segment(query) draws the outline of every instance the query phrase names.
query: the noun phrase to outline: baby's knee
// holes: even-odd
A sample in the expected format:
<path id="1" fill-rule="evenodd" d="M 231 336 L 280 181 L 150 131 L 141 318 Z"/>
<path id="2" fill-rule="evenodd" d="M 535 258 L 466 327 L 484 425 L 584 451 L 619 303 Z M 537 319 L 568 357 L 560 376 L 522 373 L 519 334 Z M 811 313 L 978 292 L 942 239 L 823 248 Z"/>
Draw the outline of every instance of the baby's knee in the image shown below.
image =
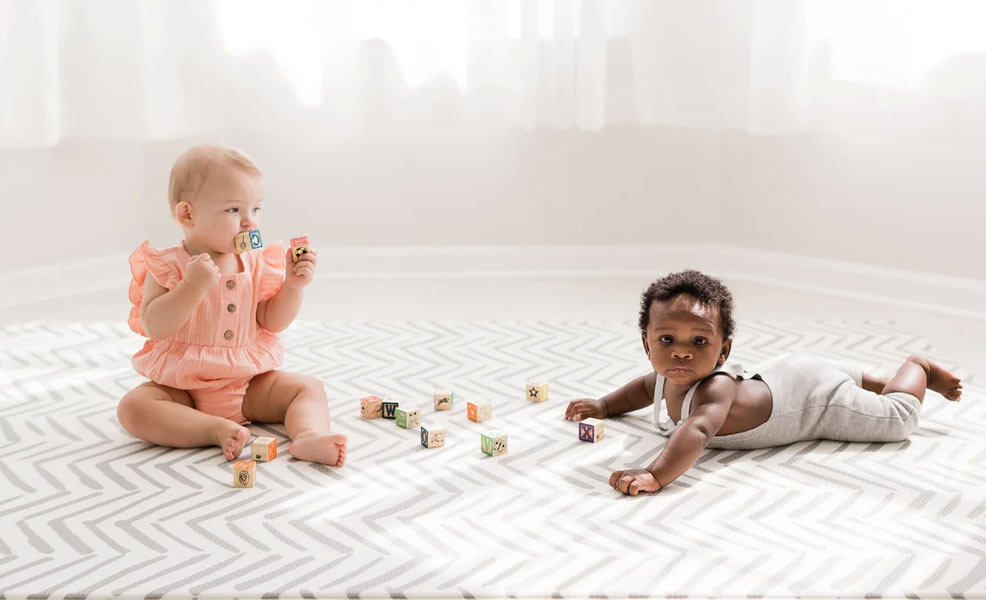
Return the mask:
<path id="1" fill-rule="evenodd" d="M 298 375 L 298 381 L 299 391 L 310 396 L 318 396 L 324 398 L 326 397 L 324 386 L 322 382 L 316 377 L 309 375 Z"/>
<path id="2" fill-rule="evenodd" d="M 135 425 L 140 418 L 140 408 L 141 402 L 140 398 L 141 392 L 138 388 L 127 393 L 119 402 L 117 408 L 117 418 L 122 427 L 129 432 L 133 433 Z"/>

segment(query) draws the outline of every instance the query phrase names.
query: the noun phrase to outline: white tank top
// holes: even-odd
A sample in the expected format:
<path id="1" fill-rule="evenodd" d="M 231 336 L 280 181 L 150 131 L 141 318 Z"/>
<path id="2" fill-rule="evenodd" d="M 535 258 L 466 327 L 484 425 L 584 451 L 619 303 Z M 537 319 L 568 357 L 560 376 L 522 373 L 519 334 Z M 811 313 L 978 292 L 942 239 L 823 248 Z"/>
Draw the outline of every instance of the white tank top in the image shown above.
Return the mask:
<path id="1" fill-rule="evenodd" d="M 692 385 L 686 393 L 682 404 L 680 420 L 676 423 L 671 418 L 668 413 L 666 403 L 663 394 L 665 378 L 657 372 L 653 402 L 656 427 L 661 435 L 670 436 L 680 423 L 689 417 L 692 398 L 696 389 L 705 378 L 698 381 Z M 754 377 L 759 378 L 756 374 L 748 374 L 739 363 L 733 363 L 727 362 L 713 372 L 723 372 L 735 377 L 748 378 Z"/>

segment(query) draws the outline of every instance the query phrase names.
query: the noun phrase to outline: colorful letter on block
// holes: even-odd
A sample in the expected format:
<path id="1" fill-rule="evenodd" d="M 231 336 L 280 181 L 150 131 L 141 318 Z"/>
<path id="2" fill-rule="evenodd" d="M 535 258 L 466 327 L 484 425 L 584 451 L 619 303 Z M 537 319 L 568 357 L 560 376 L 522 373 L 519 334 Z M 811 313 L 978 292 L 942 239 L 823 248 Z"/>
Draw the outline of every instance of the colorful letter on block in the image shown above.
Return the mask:
<path id="1" fill-rule="evenodd" d="M 237 253 L 243 252 L 247 250 L 260 248 L 263 246 L 259 230 L 253 230 L 237 234 L 234 238 L 235 249 Z"/>
<path id="2" fill-rule="evenodd" d="M 382 417 L 382 407 L 383 399 L 376 396 L 369 396 L 361 399 L 360 402 L 360 413 L 362 418 L 367 419 L 374 419 Z"/>
<path id="3" fill-rule="evenodd" d="M 454 392 L 434 392 L 434 406 L 435 410 L 450 410 L 453 408 L 454 400 Z"/>
<path id="4" fill-rule="evenodd" d="M 507 452 L 507 435 L 501 431 L 495 430 L 481 434 L 481 449 L 483 453 L 492 456 L 498 456 Z"/>
<path id="5" fill-rule="evenodd" d="M 238 461 L 233 465 L 234 473 L 234 487 L 239 488 L 253 487 L 255 480 L 255 470 L 256 462 L 252 461 Z"/>
<path id="6" fill-rule="evenodd" d="M 579 438 L 580 440 L 594 443 L 600 441 L 604 438 L 605 430 L 604 422 L 596 418 L 588 418 L 579 422 Z"/>
<path id="7" fill-rule="evenodd" d="M 407 429 L 409 428 L 416 427 L 420 424 L 420 415 L 419 410 L 416 409 L 406 410 L 398 408 L 395 413 L 395 418 L 397 426 Z"/>
<path id="8" fill-rule="evenodd" d="M 251 449 L 251 453 L 255 461 L 271 461 L 276 457 L 277 451 L 277 439 L 269 437 L 258 437 L 252 444 Z"/>
<path id="9" fill-rule="evenodd" d="M 384 400 L 381 407 L 382 409 L 382 417 L 386 419 L 395 419 L 396 415 L 396 411 L 400 403 L 394 401 L 390 401 Z"/>
<path id="10" fill-rule="evenodd" d="M 422 424 L 421 427 L 421 444 L 427 448 L 443 447 L 445 443 L 445 432 L 444 428 L 434 427 L 430 428 Z"/>
<path id="11" fill-rule="evenodd" d="M 548 398 L 548 383 L 538 384 L 540 383 L 526 384 L 526 393 L 525 395 L 527 399 L 536 402 L 545 402 Z"/>
<path id="12" fill-rule="evenodd" d="M 481 402 L 479 403 L 467 402 L 467 415 L 470 420 L 476 422 L 480 422 L 488 420 L 492 418 L 492 402 Z"/>
<path id="13" fill-rule="evenodd" d="M 306 236 L 291 239 L 291 253 L 293 262 L 297 262 L 304 255 L 310 252 L 308 240 Z"/>

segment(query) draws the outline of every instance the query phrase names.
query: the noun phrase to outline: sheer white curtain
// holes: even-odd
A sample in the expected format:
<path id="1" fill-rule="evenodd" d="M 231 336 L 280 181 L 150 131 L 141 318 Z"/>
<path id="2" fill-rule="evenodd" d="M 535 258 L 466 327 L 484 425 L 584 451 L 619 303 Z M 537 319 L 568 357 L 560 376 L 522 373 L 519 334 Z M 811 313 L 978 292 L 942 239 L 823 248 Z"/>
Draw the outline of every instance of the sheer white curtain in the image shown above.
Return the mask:
<path id="1" fill-rule="evenodd" d="M 50 147 L 67 138 L 162 140 L 230 129 L 327 132 L 368 128 L 505 128 L 596 131 L 615 125 L 706 127 L 772 134 L 835 129 L 917 137 L 981 140 L 986 133 L 986 4 L 977 0 L 902 1 L 898 0 L 695 0 L 675 2 L 650 0 L 297 0 L 282 2 L 231 0 L 0 0 L 0 148 Z"/>

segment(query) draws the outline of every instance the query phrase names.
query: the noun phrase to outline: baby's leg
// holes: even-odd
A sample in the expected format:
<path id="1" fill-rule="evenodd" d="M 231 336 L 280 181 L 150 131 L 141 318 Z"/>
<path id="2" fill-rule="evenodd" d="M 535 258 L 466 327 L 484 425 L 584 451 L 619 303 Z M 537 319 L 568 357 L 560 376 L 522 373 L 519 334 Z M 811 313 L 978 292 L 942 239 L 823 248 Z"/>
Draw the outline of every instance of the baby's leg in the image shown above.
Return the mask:
<path id="1" fill-rule="evenodd" d="M 221 447 L 227 460 L 231 460 L 237 457 L 250 436 L 247 429 L 227 419 L 205 414 L 195 409 L 191 396 L 185 391 L 151 382 L 146 382 L 127 393 L 118 404 L 118 420 L 125 429 L 136 437 L 158 445 L 181 448 L 199 447 L 216 445 Z"/>
<path id="2" fill-rule="evenodd" d="M 327 400 L 322 383 L 315 377 L 278 371 L 271 371 L 255 376 L 250 382 L 243 401 L 242 412 L 247 419 L 258 422 L 284 422 L 286 431 L 292 442 L 289 451 L 293 458 L 335 466 L 343 466 L 347 453 L 346 436 L 332 433 Z"/>
<path id="3" fill-rule="evenodd" d="M 904 363 L 886 385 L 879 393 L 885 395 L 894 392 L 903 392 L 913 395 L 922 403 L 926 389 L 930 389 L 950 400 L 956 401 L 960 400 L 962 387 L 960 379 L 926 357 L 918 355 L 911 355 Z"/>

